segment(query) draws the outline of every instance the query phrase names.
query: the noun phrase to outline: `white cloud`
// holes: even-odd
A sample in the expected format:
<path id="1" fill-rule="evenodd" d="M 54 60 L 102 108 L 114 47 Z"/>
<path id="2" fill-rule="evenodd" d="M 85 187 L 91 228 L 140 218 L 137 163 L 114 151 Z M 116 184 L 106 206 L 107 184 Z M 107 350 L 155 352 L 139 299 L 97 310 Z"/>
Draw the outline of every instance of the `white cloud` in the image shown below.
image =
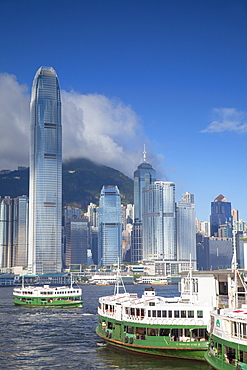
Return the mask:
<path id="1" fill-rule="evenodd" d="M 84 95 L 73 91 L 69 92 L 62 91 L 63 158 L 64 159 L 84 157 L 117 169 L 133 178 L 133 172 L 142 160 L 142 150 L 144 143 L 149 149 L 149 143 L 143 132 L 139 118 L 130 106 L 126 106 L 123 102 L 116 98 L 111 99 L 103 95 L 95 94 Z M 1 129 L 0 142 L 0 169 L 6 168 L 15 169 L 19 165 L 29 165 L 29 130 L 30 126 L 29 111 L 30 96 L 27 87 L 18 83 L 15 76 L 6 73 L 0 75 L 0 125 Z M 147 160 L 155 166 L 159 160 L 148 150 Z"/>
<path id="2" fill-rule="evenodd" d="M 0 73 L 0 127 L 1 131 L 0 140 L 0 169 L 15 169 L 19 165 L 28 165 L 29 145 L 29 104 L 30 98 L 28 94 L 27 86 L 19 84 L 14 76 L 6 73 Z"/>
<path id="3" fill-rule="evenodd" d="M 213 111 L 213 115 L 215 118 L 208 126 L 208 127 L 200 132 L 205 133 L 211 133 L 228 131 L 242 133 L 247 132 L 247 116 L 246 112 L 237 111 L 235 108 L 214 108 Z"/>

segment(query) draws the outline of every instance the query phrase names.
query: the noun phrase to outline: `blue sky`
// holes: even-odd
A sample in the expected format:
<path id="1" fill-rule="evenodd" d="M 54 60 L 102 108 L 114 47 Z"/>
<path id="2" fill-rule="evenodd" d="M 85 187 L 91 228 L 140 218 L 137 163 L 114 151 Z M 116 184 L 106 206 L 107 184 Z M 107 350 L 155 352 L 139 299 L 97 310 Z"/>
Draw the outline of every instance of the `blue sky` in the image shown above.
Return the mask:
<path id="1" fill-rule="evenodd" d="M 89 0 L 0 0 L 0 168 L 14 168 L 18 165 L 28 165 L 29 127 L 29 110 L 30 92 L 34 75 L 40 66 L 52 66 L 58 74 L 63 100 L 63 158 L 84 156 L 118 169 L 131 177 L 137 165 L 141 163 L 144 143 L 147 150 L 147 159 L 157 170 L 159 179 L 174 181 L 176 186 L 176 200 L 180 200 L 182 192 L 189 191 L 194 194 L 197 208 L 197 219 L 209 220 L 210 204 L 219 194 L 223 194 L 239 212 L 241 218 L 247 221 L 246 172 L 247 105 L 247 0 Z"/>

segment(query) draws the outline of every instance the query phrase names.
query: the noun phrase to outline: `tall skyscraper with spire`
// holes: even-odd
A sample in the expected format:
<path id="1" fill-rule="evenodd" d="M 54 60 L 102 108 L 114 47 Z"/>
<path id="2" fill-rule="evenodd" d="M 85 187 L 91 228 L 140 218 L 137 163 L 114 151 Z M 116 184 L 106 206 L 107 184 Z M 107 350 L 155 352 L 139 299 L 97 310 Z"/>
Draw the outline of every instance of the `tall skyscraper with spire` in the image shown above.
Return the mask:
<path id="1" fill-rule="evenodd" d="M 31 119 L 30 171 L 29 202 L 29 238 L 28 261 L 29 271 L 35 274 L 62 272 L 62 236 L 61 232 L 62 228 L 62 141 L 61 108 L 60 89 L 57 75 L 55 71 L 52 67 L 40 67 L 36 73 L 33 83 L 30 109 Z"/>
<path id="2" fill-rule="evenodd" d="M 153 169 L 152 165 L 146 162 L 146 152 L 145 147 L 144 145 L 143 158 L 143 162 L 139 165 L 137 169 L 134 173 L 134 217 L 135 221 L 142 221 L 142 192 L 145 187 L 155 182 L 156 180 L 156 173 L 155 169 Z"/>
<path id="3" fill-rule="evenodd" d="M 156 180 L 156 173 L 155 169 L 153 169 L 152 165 L 146 162 L 146 153 L 145 146 L 144 144 L 143 158 L 143 162 L 139 165 L 137 169 L 134 173 L 134 220 L 132 232 L 131 251 L 131 261 L 133 262 L 138 261 L 143 259 L 143 232 L 142 225 L 143 209 L 142 211 L 143 203 L 143 189 L 149 185 L 154 183 Z"/>

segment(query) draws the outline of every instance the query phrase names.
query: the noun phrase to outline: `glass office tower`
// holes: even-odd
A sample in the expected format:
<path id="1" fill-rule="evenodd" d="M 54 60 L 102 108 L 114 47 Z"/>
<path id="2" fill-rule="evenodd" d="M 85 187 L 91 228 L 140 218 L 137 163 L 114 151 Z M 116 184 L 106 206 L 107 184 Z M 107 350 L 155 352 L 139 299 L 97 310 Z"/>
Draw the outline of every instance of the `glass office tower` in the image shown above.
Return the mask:
<path id="1" fill-rule="evenodd" d="M 176 243 L 176 226 L 175 203 L 175 184 L 172 182 L 157 181 L 144 188 L 143 193 L 143 260 L 177 260 Z"/>
<path id="2" fill-rule="evenodd" d="M 99 260 L 98 264 L 101 265 L 113 264 L 118 263 L 118 258 L 121 263 L 122 257 L 122 214 L 120 194 L 117 186 L 103 186 L 101 191 L 99 204 L 98 215 L 98 225 L 99 229 L 98 244 L 98 256 Z"/>
<path id="3" fill-rule="evenodd" d="M 139 165 L 137 169 L 134 173 L 134 217 L 135 221 L 137 221 L 141 222 L 142 220 L 142 192 L 145 187 L 155 182 L 156 180 L 156 172 L 153 168 L 151 164 L 147 163 L 144 155 L 144 162 Z"/>
<path id="4" fill-rule="evenodd" d="M 30 175 L 29 198 L 29 242 L 28 259 L 29 271 L 34 274 L 51 273 L 61 272 L 62 266 L 62 237 L 61 233 L 62 227 L 62 138 L 60 89 L 57 75 L 55 71 L 52 67 L 40 67 L 36 74 L 33 82 L 30 111 L 31 109 L 31 134 L 30 157 Z"/>
<path id="5" fill-rule="evenodd" d="M 187 192 L 182 195 L 182 201 L 176 202 L 176 209 L 177 231 L 177 256 L 178 260 L 182 262 L 187 261 L 191 261 L 196 268 L 196 227 L 195 218 L 196 208 L 194 202 L 194 195 Z"/>
<path id="6" fill-rule="evenodd" d="M 232 224 L 231 205 L 231 203 L 221 194 L 216 198 L 215 197 L 214 202 L 211 202 L 211 209 L 210 222 L 211 236 L 219 236 L 218 233 L 219 226 L 228 223 Z"/>

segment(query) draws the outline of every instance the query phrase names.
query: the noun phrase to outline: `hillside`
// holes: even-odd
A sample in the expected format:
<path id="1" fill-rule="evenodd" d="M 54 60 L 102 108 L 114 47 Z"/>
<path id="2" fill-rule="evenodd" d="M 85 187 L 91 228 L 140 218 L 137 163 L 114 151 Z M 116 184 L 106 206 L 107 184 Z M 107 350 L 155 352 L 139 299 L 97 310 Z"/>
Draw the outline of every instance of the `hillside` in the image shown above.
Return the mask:
<path id="1" fill-rule="evenodd" d="M 85 209 L 90 202 L 98 204 L 98 202 L 100 191 L 103 185 L 117 185 L 121 194 L 123 204 L 133 203 L 133 181 L 118 170 L 102 165 L 95 164 L 89 160 L 80 158 L 82 159 L 73 159 L 64 163 L 63 164 L 63 204 L 66 205 L 76 206 Z M 16 170 L 8 173 L 0 174 L 0 197 L 10 196 L 12 198 L 23 195 L 28 195 L 29 168 L 21 171 Z"/>

